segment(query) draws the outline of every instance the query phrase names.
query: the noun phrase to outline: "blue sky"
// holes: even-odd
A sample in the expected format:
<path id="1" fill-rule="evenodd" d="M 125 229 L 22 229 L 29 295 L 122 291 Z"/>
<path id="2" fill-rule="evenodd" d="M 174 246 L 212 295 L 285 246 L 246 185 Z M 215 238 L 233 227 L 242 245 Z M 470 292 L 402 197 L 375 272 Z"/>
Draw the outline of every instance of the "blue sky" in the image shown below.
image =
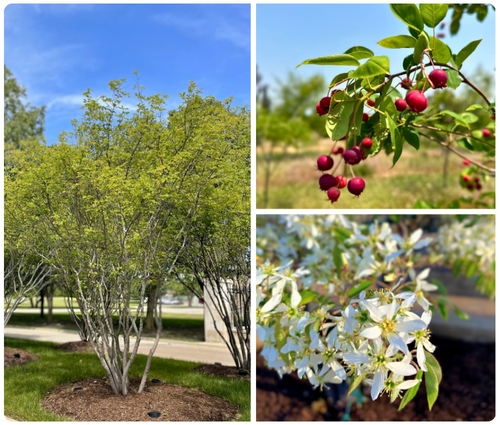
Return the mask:
<path id="1" fill-rule="evenodd" d="M 295 69 L 297 65 L 307 59 L 334 54 L 341 54 L 351 47 L 359 45 L 369 48 L 376 55 L 384 55 L 390 58 L 392 72 L 401 71 L 403 58 L 411 53 L 411 49 L 388 49 L 378 46 L 377 42 L 387 37 L 408 34 L 407 26 L 394 15 L 387 4 L 328 4 L 302 5 L 257 5 L 257 64 L 266 84 L 274 86 L 276 77 L 286 80 L 287 72 L 292 72 L 304 79 L 318 73 L 324 75 L 327 82 L 331 81 L 335 75 L 354 69 L 353 67 L 305 65 Z M 471 75 L 479 63 L 487 71 L 493 74 L 495 70 L 495 12 L 489 7 L 488 15 L 482 23 L 478 22 L 474 16 L 464 15 L 461 21 L 461 27 L 457 35 L 450 37 L 447 26 L 444 31 L 448 34 L 442 40 L 450 46 L 453 53 L 457 53 L 472 40 L 484 39 L 464 64 L 462 70 L 466 76 Z M 451 13 L 450 11 L 444 21 L 450 23 Z"/>
<path id="2" fill-rule="evenodd" d="M 26 87 L 29 102 L 34 105 L 47 105 L 45 137 L 48 143 L 54 143 L 62 130 L 71 131 L 70 120 L 81 117 L 82 93 L 90 87 L 96 96 L 110 93 L 107 85 L 111 80 L 127 78 L 126 90 L 132 92 L 135 81 L 134 70 L 139 72 L 141 85 L 146 87 L 145 94 L 168 94 L 173 96 L 167 100 L 167 109 L 176 107 L 181 103 L 177 93 L 186 91 L 190 80 L 194 80 L 206 95 L 212 95 L 219 100 L 234 96 L 234 105 L 251 104 L 250 23 L 250 5 L 192 5 L 188 4 L 170 5 L 97 5 L 87 4 L 47 5 L 25 4 L 7 6 L 4 12 L 4 62 L 20 83 Z M 134 99 L 130 97 L 131 107 Z"/>

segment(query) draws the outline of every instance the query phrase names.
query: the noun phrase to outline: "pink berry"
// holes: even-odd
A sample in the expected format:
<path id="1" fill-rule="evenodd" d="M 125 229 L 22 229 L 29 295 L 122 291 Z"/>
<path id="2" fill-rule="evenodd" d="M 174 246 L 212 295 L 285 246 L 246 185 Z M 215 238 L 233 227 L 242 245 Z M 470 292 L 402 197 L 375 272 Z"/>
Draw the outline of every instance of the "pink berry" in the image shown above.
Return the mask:
<path id="1" fill-rule="evenodd" d="M 363 179 L 359 177 L 355 177 L 349 181 L 347 187 L 349 192 L 353 194 L 354 195 L 359 196 L 363 191 L 365 187 L 365 183 Z"/>
<path id="2" fill-rule="evenodd" d="M 446 87 L 446 83 L 448 79 L 448 74 L 442 69 L 434 69 L 429 75 L 429 79 L 431 80 L 433 84 L 436 89 L 440 88 L 444 88 Z"/>
<path id="3" fill-rule="evenodd" d="M 407 104 L 405 100 L 403 99 L 397 99 L 395 102 L 396 109 L 400 112 L 404 111 L 407 107 Z"/>
<path id="4" fill-rule="evenodd" d="M 344 152 L 343 157 L 346 163 L 349 164 L 354 165 L 358 164 L 361 160 L 362 158 L 361 154 L 360 149 L 358 146 L 354 146 L 356 147 L 349 148 Z"/>
<path id="5" fill-rule="evenodd" d="M 370 138 L 366 138 L 362 140 L 361 146 L 366 149 L 370 149 L 372 147 L 373 143 L 372 139 Z"/>
<path id="6" fill-rule="evenodd" d="M 335 187 L 337 187 L 340 189 L 344 188 L 347 184 L 348 182 L 346 177 L 340 176 L 338 176 L 334 179 L 336 179 Z"/>
<path id="7" fill-rule="evenodd" d="M 370 106 L 374 106 L 375 104 L 375 102 L 373 100 L 369 99 L 368 98 L 367 104 Z"/>
<path id="8" fill-rule="evenodd" d="M 491 133 L 489 129 L 483 129 L 482 132 L 483 136 L 486 137 L 490 137 L 491 135 Z"/>
<path id="9" fill-rule="evenodd" d="M 412 82 L 411 80 L 408 82 L 407 78 L 404 78 L 401 84 L 402 88 L 409 90 L 412 86 Z"/>
<path id="10" fill-rule="evenodd" d="M 328 113 L 328 110 L 323 109 L 320 104 L 319 102 L 316 107 L 317 112 L 320 116 L 324 115 Z"/>
<path id="11" fill-rule="evenodd" d="M 338 148 L 333 148 L 332 151 L 333 154 L 336 155 L 338 154 Z"/>
<path id="12" fill-rule="evenodd" d="M 327 97 L 329 96 L 322 98 L 319 103 L 321 107 L 322 108 L 327 110 L 328 111 L 330 107 L 331 99 L 331 97 Z"/>
<path id="13" fill-rule="evenodd" d="M 470 161 L 466 159 L 463 160 L 463 165 L 468 166 L 470 163 Z"/>
<path id="14" fill-rule="evenodd" d="M 329 174 L 324 174 L 320 177 L 319 181 L 320 189 L 326 191 L 335 185 L 335 177 Z"/>
<path id="15" fill-rule="evenodd" d="M 471 177 L 468 175 L 464 175 L 463 178 L 464 181 L 466 182 L 470 181 Z"/>
<path id="16" fill-rule="evenodd" d="M 317 159 L 317 164 L 318 170 L 323 171 L 324 171 L 328 170 L 332 168 L 334 164 L 334 161 L 330 156 L 326 155 L 322 155 Z"/>
<path id="17" fill-rule="evenodd" d="M 443 38 L 447 35 L 444 33 L 438 33 L 437 36 L 439 38 Z"/>
<path id="18" fill-rule="evenodd" d="M 337 201 L 340 196 L 341 193 L 339 189 L 335 187 L 332 187 L 328 189 L 327 194 L 328 198 L 330 199 L 332 203 Z"/>
<path id="19" fill-rule="evenodd" d="M 343 147 L 339 147 L 338 149 L 338 153 L 342 155 L 344 151 L 344 148 Z"/>
<path id="20" fill-rule="evenodd" d="M 411 90 L 406 96 L 406 101 L 411 111 L 416 112 L 422 112 L 427 108 L 428 102 L 425 96 L 421 91 L 417 90 Z"/>
<path id="21" fill-rule="evenodd" d="M 445 28 L 446 24 L 446 23 L 444 20 L 442 23 L 441 21 L 440 28 L 441 29 Z"/>
<path id="22" fill-rule="evenodd" d="M 364 122 L 368 121 L 369 117 L 367 113 L 363 113 L 362 121 Z"/>

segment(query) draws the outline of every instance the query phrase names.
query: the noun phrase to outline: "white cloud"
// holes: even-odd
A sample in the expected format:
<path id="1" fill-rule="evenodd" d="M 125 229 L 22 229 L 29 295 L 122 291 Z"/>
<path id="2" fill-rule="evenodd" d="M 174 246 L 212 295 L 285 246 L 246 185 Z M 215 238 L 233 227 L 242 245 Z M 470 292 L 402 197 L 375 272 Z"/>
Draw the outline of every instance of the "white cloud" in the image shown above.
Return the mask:
<path id="1" fill-rule="evenodd" d="M 178 15 L 170 13 L 156 14 L 151 18 L 155 21 L 163 25 L 174 26 L 192 35 L 200 37 L 212 37 L 216 39 L 228 41 L 238 47 L 250 49 L 250 34 L 249 25 L 238 25 L 238 20 L 231 19 L 220 15 L 192 16 L 187 17 L 182 15 Z"/>

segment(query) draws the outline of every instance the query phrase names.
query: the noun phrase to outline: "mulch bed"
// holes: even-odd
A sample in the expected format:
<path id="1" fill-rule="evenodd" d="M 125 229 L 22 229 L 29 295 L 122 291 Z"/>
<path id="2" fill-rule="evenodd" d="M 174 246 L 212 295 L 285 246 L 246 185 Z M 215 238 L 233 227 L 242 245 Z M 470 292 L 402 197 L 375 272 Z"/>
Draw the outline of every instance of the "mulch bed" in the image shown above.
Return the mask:
<path id="1" fill-rule="evenodd" d="M 54 347 L 54 349 L 56 349 L 71 352 L 77 352 L 84 353 L 93 352 L 92 346 L 90 342 L 82 341 L 74 341 L 62 344 L 61 344 Z"/>
<path id="2" fill-rule="evenodd" d="M 154 383 L 148 382 L 143 392 L 138 395 L 136 391 L 140 383 L 140 378 L 132 378 L 128 396 L 117 395 L 112 392 L 110 385 L 101 378 L 90 378 L 85 380 L 77 381 L 57 387 L 49 393 L 41 403 L 41 406 L 51 412 L 79 421 L 224 421 L 233 420 L 238 417 L 238 408 L 227 401 L 195 389 L 162 383 Z M 153 411 L 161 412 L 161 416 L 155 420 L 147 414 Z M 77 387 L 84 388 L 78 391 L 72 391 Z"/>
<path id="3" fill-rule="evenodd" d="M 353 405 L 350 415 L 352 421 L 465 421 L 491 421 L 495 416 L 495 344 L 486 344 L 470 343 L 439 337 L 433 337 L 432 341 L 437 347 L 435 354 L 442 368 L 443 379 L 440 385 L 438 398 L 430 412 L 428 408 L 424 382 L 421 386 L 416 396 L 401 412 L 397 412 L 399 401 L 391 404 L 386 394 L 374 402 L 370 399 L 361 406 Z M 277 374 L 265 367 L 263 359 L 259 355 L 257 375 L 257 421 L 291 420 L 289 421 L 339 419 L 344 413 L 334 408 L 330 400 L 325 400 L 322 406 L 319 401 L 325 395 L 314 391 L 307 380 L 300 380 L 294 375 L 285 375 L 281 381 Z M 370 387 L 363 387 L 363 394 L 369 397 Z M 325 404 L 328 411 L 324 414 Z"/>
<path id="4" fill-rule="evenodd" d="M 239 369 L 233 366 L 227 366 L 211 364 L 206 364 L 200 365 L 192 369 L 192 370 L 204 373 L 210 375 L 225 377 L 250 381 L 250 374 L 244 375 L 240 375 L 238 372 Z"/>
<path id="5" fill-rule="evenodd" d="M 33 361 L 38 360 L 39 356 L 37 356 L 24 350 L 16 348 L 4 347 L 4 367 L 15 366 L 19 366 L 27 364 Z M 19 354 L 19 357 L 14 356 L 15 354 Z"/>

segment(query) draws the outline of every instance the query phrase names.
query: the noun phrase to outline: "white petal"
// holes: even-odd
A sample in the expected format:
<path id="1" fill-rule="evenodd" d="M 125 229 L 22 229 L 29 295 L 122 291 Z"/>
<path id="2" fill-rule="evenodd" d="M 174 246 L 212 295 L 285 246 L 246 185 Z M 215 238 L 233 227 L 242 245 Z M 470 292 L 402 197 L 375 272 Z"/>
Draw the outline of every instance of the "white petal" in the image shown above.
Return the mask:
<path id="1" fill-rule="evenodd" d="M 389 362 L 387 363 L 386 364 L 387 368 L 393 372 L 399 375 L 408 376 L 416 374 L 417 372 L 415 368 L 412 365 L 401 362 Z"/>
<path id="2" fill-rule="evenodd" d="M 430 268 L 426 268 L 419 273 L 417 277 L 418 280 L 424 280 L 428 277 L 430 272 Z"/>
<path id="3" fill-rule="evenodd" d="M 395 347 L 405 353 L 405 354 L 408 353 L 408 348 L 404 341 L 398 334 L 394 333 L 391 333 L 388 335 L 388 339 L 391 345 Z"/>
<path id="4" fill-rule="evenodd" d="M 421 382 L 420 378 L 415 380 L 410 380 L 404 381 L 400 384 L 397 387 L 398 390 L 405 390 L 411 388 Z"/>
<path id="5" fill-rule="evenodd" d="M 430 322 L 432 317 L 432 312 L 433 311 L 429 310 L 427 311 L 426 311 L 422 314 L 421 319 L 427 324 L 425 325 L 429 325 Z"/>
<path id="6" fill-rule="evenodd" d="M 380 328 L 378 326 L 374 326 L 363 330 L 364 331 L 360 333 L 360 336 L 370 339 L 373 339 L 379 337 L 381 334 L 382 333 Z"/>
<path id="7" fill-rule="evenodd" d="M 282 293 L 278 293 L 280 294 L 275 295 L 262 307 L 261 312 L 265 313 L 270 311 L 274 309 L 280 302 L 282 297 Z"/>
<path id="8" fill-rule="evenodd" d="M 362 306 L 369 310 L 371 318 L 375 321 L 377 322 L 381 322 L 383 320 L 383 316 L 378 307 L 374 306 L 371 302 L 367 301 L 362 301 Z"/>
<path id="9" fill-rule="evenodd" d="M 392 320 L 393 317 L 397 310 L 398 306 L 395 299 L 393 299 L 393 301 L 389 306 L 386 313 L 386 317 L 390 320 Z"/>
<path id="10" fill-rule="evenodd" d="M 423 329 L 427 327 L 427 324 L 422 320 L 408 320 L 410 321 L 398 322 L 395 327 L 395 328 L 397 332 L 403 332 L 407 333 L 417 331 Z"/>
<path id="11" fill-rule="evenodd" d="M 384 371 L 378 371 L 380 372 L 375 372 L 374 378 L 372 386 L 371 393 L 372 400 L 374 400 L 378 398 L 380 392 L 383 388 L 386 375 Z"/>
<path id="12" fill-rule="evenodd" d="M 421 229 L 417 229 L 410 235 L 409 242 L 410 245 L 415 245 L 421 237 L 423 234 L 423 230 Z"/>
<path id="13" fill-rule="evenodd" d="M 296 281 L 292 281 L 291 284 L 292 287 L 291 304 L 292 307 L 297 307 L 302 299 L 300 294 L 298 290 L 298 286 Z"/>
<path id="14" fill-rule="evenodd" d="M 425 340 L 424 339 L 423 344 L 427 351 L 430 351 L 428 352 L 432 353 L 434 352 L 436 347 L 431 343 L 427 340 Z"/>
<path id="15" fill-rule="evenodd" d="M 339 363 L 334 360 L 330 360 L 332 361 L 328 362 L 328 366 L 334 371 L 337 376 L 343 380 L 347 379 L 346 378 L 346 374 L 344 369 Z"/>
<path id="16" fill-rule="evenodd" d="M 418 343 L 417 346 L 417 359 L 419 367 L 425 372 L 427 372 L 427 368 L 425 364 L 425 355 L 422 343 Z"/>

